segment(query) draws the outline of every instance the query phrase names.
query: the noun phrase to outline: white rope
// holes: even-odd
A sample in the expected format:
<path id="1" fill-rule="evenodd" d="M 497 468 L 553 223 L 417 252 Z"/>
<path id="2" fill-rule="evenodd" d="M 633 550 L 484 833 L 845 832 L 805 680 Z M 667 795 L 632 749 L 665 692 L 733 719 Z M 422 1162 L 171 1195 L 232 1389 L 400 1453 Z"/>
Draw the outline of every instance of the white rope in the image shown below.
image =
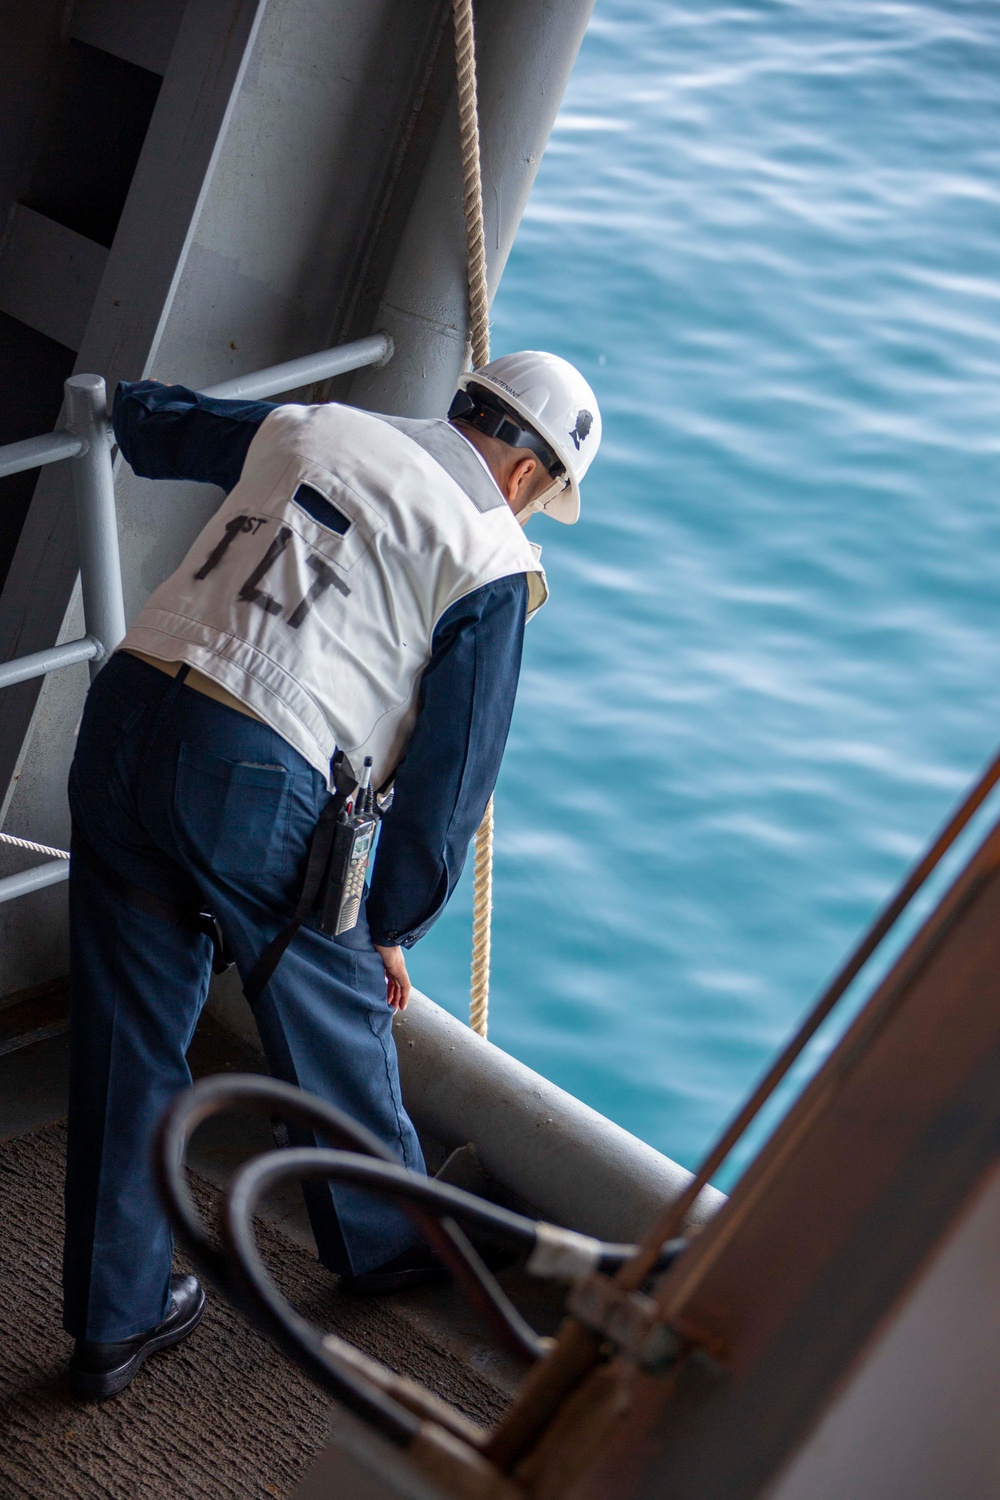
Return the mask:
<path id="1" fill-rule="evenodd" d="M 10 845 L 26 850 L 48 855 L 55 858 L 69 860 L 70 852 L 30 840 L 11 835 L 0 830 L 0 840 Z"/>
<path id="2" fill-rule="evenodd" d="M 490 349 L 489 310 L 486 262 L 472 0 L 453 0 L 458 103 L 463 180 L 463 207 L 466 224 L 470 335 L 472 368 L 478 368 L 489 361 Z M 490 977 L 493 853 L 493 801 L 491 797 L 475 840 L 472 953 L 470 997 L 470 1027 L 484 1038 L 487 1034 Z"/>
<path id="3" fill-rule="evenodd" d="M 470 1026 L 479 1036 L 487 1037 L 490 975 L 494 816 L 492 795 L 476 835 L 473 888 L 472 964 L 470 994 Z"/>
<path id="4" fill-rule="evenodd" d="M 489 361 L 489 311 L 484 223 L 472 0 L 453 0 L 459 118 L 463 179 L 463 206 L 466 222 L 470 330 L 472 367 L 477 368 Z"/>

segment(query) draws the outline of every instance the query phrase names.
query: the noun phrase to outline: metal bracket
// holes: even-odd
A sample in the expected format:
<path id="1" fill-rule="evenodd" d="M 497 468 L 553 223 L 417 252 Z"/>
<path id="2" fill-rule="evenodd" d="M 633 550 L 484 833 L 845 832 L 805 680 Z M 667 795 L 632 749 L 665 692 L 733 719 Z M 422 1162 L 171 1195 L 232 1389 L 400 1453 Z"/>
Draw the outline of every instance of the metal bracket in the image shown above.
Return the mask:
<path id="1" fill-rule="evenodd" d="M 651 1371 L 664 1371 L 675 1363 L 683 1347 L 682 1340 L 674 1330 L 662 1321 L 661 1311 L 654 1299 L 637 1292 L 623 1292 L 606 1276 L 595 1272 L 573 1287 L 567 1303 L 570 1313 L 584 1326 L 606 1338 L 642 1368 Z"/>

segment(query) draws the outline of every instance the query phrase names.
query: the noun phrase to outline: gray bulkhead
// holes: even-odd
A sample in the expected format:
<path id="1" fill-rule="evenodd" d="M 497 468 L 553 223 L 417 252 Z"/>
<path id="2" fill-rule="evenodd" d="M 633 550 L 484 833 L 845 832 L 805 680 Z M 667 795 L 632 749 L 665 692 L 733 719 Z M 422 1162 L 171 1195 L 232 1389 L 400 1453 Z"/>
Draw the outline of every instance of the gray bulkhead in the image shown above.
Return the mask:
<path id="1" fill-rule="evenodd" d="M 2 435 L 8 442 L 59 424 L 56 393 L 70 370 L 101 372 L 109 383 L 149 376 L 202 388 L 384 328 L 395 343 L 391 362 L 290 394 L 309 401 L 334 395 L 400 416 L 441 414 L 465 359 L 467 339 L 466 253 L 449 4 L 369 0 L 163 0 L 139 8 L 123 0 L 26 5 L 20 17 L 21 116 L 10 118 L 2 180 L 7 231 L 0 252 L 0 320 L 28 354 L 21 364 L 26 426 Z M 487 252 L 492 293 L 499 281 L 594 0 L 480 0 L 476 13 Z M 463 1063 L 466 1097 L 483 1093 L 485 1075 L 507 1127 L 498 1138 L 525 1169 L 509 1186 L 553 1217 L 590 1229 L 590 1202 L 612 1203 L 611 1175 L 632 1173 L 637 1193 L 601 1232 L 632 1234 L 685 1173 L 488 1046 Z M 7 831 L 66 848 L 69 832 L 64 785 L 89 676 L 83 664 L 0 693 L 0 777 Z M 42 469 L 0 597 L 0 646 L 6 659 L 82 634 L 76 539 L 66 464 Z M 204 486 L 138 480 L 118 462 L 116 490 L 127 618 L 174 567 L 222 496 Z M 0 907 L 0 996 L 15 997 L 66 973 L 66 886 L 60 883 Z M 66 192 L 65 179 L 102 181 L 79 155 L 89 149 L 86 121 L 72 119 L 73 102 L 97 104 L 100 81 L 114 83 L 131 102 L 110 124 L 144 133 L 131 176 L 99 221 Z M 427 1050 L 455 1045 L 437 1008 L 426 1002 L 413 1016 L 403 1050 L 419 1034 L 417 1056 L 403 1058 L 411 1106 L 428 1091 L 425 1126 L 454 1143 L 475 1134 L 473 1121 L 449 1128 L 443 1114 L 463 1119 L 463 1092 L 429 1103 Z M 609 1190 L 598 1195 L 581 1166 L 575 1195 L 566 1144 L 578 1138 Z M 249 1024 L 231 983 L 214 1001 L 238 1028 Z M 38 857 L 3 848 L 0 875 L 23 869 Z M 542 1097 L 553 1144 L 537 1128 Z"/>
<path id="2" fill-rule="evenodd" d="M 106 247 L 50 215 L 73 218 L 40 189 L 28 130 L 6 136 L 12 158 L 4 175 L 6 236 L 0 255 L 0 315 L 77 354 L 70 368 L 104 374 L 108 382 L 149 375 L 200 387 L 386 327 L 398 350 L 391 366 L 360 381 L 295 393 L 303 400 L 335 394 L 401 415 L 439 414 L 464 358 L 466 337 L 465 245 L 448 5 L 381 0 L 165 0 L 139 9 L 123 0 L 78 0 L 65 18 L 63 4 L 21 5 L 22 70 L 42 96 L 69 52 L 75 62 L 109 56 L 141 76 L 148 95 L 162 74 L 130 186 Z M 477 8 L 488 252 L 492 284 L 499 279 L 592 6 L 592 0 L 553 0 L 541 5 L 484 0 Z M 7 831 L 64 846 L 69 832 L 63 786 L 88 677 L 83 667 L 10 689 L 0 697 L 0 792 Z M 5 659 L 80 634 L 76 544 L 65 465 L 42 471 L 0 599 L 0 648 Z M 127 617 L 177 563 L 221 496 L 199 485 L 139 482 L 120 464 L 116 481 Z M 65 889 L 54 888 L 0 909 L 0 994 L 11 994 L 65 972 Z M 21 854 L 4 851 L 0 873 L 24 867 Z M 37 99 L 35 132 L 44 141 L 44 100 Z M 55 424 L 53 411 L 28 431 Z M 50 156 L 72 152 L 66 140 Z"/>

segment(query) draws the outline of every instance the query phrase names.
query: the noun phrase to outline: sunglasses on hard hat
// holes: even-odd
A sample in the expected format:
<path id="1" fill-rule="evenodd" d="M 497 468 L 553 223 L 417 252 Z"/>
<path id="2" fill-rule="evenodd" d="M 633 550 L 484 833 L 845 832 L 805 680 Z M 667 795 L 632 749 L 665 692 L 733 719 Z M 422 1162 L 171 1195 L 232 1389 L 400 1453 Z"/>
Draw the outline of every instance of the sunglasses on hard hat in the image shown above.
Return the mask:
<path id="1" fill-rule="evenodd" d="M 562 477 L 566 471 L 565 466 L 550 446 L 534 429 L 524 426 L 519 416 L 494 393 L 474 384 L 456 393 L 448 412 L 449 420 L 461 420 L 487 436 L 495 438 L 513 447 L 527 449 L 536 455 L 553 478 Z"/>

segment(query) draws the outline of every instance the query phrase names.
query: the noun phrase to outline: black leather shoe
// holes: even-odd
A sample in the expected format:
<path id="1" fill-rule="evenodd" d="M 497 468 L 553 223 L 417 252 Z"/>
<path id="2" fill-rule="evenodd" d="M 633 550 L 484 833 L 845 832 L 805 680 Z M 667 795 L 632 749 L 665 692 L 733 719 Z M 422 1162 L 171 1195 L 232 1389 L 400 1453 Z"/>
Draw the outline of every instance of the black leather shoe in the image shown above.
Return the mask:
<path id="1" fill-rule="evenodd" d="M 74 1394 L 81 1399 L 97 1401 L 116 1395 L 127 1387 L 145 1360 L 152 1354 L 177 1344 L 192 1332 L 204 1314 L 205 1294 L 196 1276 L 171 1275 L 171 1304 L 167 1317 L 148 1331 L 119 1342 L 102 1343 L 77 1340 L 69 1366 L 69 1381 Z"/>
<path id="2" fill-rule="evenodd" d="M 354 1276 L 343 1276 L 338 1287 L 343 1292 L 354 1296 L 368 1297 L 386 1295 L 427 1285 L 441 1284 L 449 1279 L 448 1273 L 440 1261 L 425 1246 L 416 1246 L 371 1271 Z"/>
<path id="3" fill-rule="evenodd" d="M 352 1295 L 367 1297 L 385 1295 L 429 1285 L 439 1285 L 451 1279 L 449 1272 L 428 1247 L 418 1245 L 372 1271 L 351 1277 L 342 1277 L 339 1284 L 341 1291 Z M 511 1252 L 480 1244 L 475 1245 L 476 1251 L 488 1270 L 495 1272 L 511 1265 L 516 1258 Z"/>

